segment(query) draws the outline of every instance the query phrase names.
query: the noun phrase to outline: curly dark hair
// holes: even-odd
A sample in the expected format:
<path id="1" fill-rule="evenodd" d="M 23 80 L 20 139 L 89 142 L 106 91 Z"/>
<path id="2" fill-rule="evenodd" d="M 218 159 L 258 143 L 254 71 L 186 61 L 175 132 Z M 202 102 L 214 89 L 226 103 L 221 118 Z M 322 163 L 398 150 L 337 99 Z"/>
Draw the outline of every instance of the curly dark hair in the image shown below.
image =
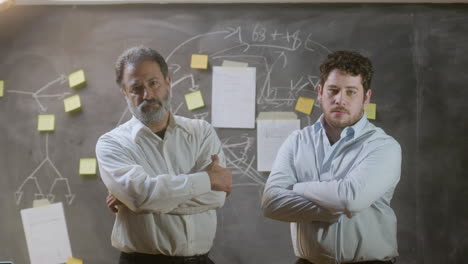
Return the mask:
<path id="1" fill-rule="evenodd" d="M 122 85 L 123 73 L 127 65 L 135 65 L 140 63 L 144 61 L 152 61 L 156 63 L 160 66 L 161 73 L 162 73 L 164 78 L 166 79 L 168 75 L 168 67 L 166 62 L 162 56 L 155 50 L 144 46 L 137 46 L 128 49 L 123 52 L 118 58 L 115 64 L 116 81 L 120 88 Z"/>
<path id="2" fill-rule="evenodd" d="M 364 88 L 364 95 L 370 88 L 371 82 L 373 74 L 373 70 L 371 61 L 366 57 L 356 52 L 352 51 L 335 51 L 327 56 L 325 60 L 320 66 L 320 83 L 322 87 L 327 79 L 331 71 L 337 69 L 345 72 L 354 76 L 361 75 L 363 88 Z"/>

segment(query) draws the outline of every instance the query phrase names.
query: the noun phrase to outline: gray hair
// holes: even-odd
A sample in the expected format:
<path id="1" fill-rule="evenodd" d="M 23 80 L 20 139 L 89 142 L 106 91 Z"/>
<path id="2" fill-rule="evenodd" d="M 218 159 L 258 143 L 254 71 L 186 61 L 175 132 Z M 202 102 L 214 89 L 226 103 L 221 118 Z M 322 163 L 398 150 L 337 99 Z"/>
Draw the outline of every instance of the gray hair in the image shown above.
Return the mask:
<path id="1" fill-rule="evenodd" d="M 168 67 L 166 62 L 162 56 L 155 50 L 144 46 L 138 46 L 127 49 L 123 52 L 118 58 L 115 64 L 116 81 L 120 88 L 122 85 L 123 73 L 127 65 L 137 65 L 144 61 L 152 61 L 158 64 L 162 73 L 164 78 L 166 79 L 168 75 Z"/>

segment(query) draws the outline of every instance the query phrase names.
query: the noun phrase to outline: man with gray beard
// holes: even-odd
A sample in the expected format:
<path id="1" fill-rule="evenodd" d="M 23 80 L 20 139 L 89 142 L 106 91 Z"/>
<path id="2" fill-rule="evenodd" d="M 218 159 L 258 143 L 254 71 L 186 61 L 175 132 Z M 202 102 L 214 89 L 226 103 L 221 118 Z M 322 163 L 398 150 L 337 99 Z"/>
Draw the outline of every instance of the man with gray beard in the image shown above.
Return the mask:
<path id="1" fill-rule="evenodd" d="M 146 47 L 134 47 L 125 51 L 116 62 L 116 80 L 133 116 L 131 120 L 100 137 L 96 146 L 96 153 L 102 179 L 109 192 L 106 202 L 108 207 L 117 214 L 111 238 L 113 246 L 121 251 L 119 264 L 172 263 L 214 263 L 208 257 L 208 253 L 213 244 L 216 228 L 216 209 L 224 205 L 225 197 L 231 192 L 232 178 L 231 172 L 225 168 L 225 159 L 220 141 L 211 125 L 203 120 L 195 120 L 173 115 L 170 110 L 171 90 L 171 78 L 168 73 L 168 67 L 162 56 L 154 50 Z"/>

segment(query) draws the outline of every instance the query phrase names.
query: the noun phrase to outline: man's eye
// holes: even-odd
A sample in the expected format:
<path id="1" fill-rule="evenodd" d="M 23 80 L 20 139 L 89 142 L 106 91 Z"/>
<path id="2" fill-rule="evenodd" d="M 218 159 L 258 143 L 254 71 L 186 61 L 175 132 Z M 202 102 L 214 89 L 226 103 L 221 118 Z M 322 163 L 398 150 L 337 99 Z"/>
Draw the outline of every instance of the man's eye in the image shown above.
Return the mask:
<path id="1" fill-rule="evenodd" d="M 132 87 L 130 91 L 130 92 L 134 94 L 138 93 L 141 89 L 141 86 L 135 86 L 137 87 Z"/>
<path id="2" fill-rule="evenodd" d="M 338 90 L 336 89 L 328 89 L 328 92 L 331 94 L 337 94 L 338 92 Z"/>
<path id="3" fill-rule="evenodd" d="M 149 85 L 152 87 L 156 87 L 159 86 L 159 82 L 155 81 L 151 81 Z"/>
<path id="4" fill-rule="evenodd" d="M 348 92 L 347 90 L 347 94 L 350 96 L 357 94 L 355 93 L 357 92 L 353 90 L 349 90 Z"/>

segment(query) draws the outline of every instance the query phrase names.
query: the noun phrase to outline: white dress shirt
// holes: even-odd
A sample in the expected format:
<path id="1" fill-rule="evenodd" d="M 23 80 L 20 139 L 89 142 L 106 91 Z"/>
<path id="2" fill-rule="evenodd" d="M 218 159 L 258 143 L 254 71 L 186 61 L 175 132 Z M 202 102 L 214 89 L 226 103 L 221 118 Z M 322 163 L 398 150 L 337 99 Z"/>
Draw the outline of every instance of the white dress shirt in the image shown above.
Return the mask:
<path id="1" fill-rule="evenodd" d="M 226 192 L 211 191 L 211 184 L 206 169 L 211 163 L 211 155 L 216 154 L 220 157 L 220 165 L 225 167 L 225 159 L 220 141 L 211 125 L 205 121 L 185 118 L 171 115 L 163 140 L 134 117 L 129 121 L 100 137 L 96 146 L 96 151 L 101 177 L 109 192 L 127 206 L 120 208 L 116 216 L 111 239 L 113 246 L 124 252 L 134 252 L 175 256 L 190 256 L 207 253 L 211 248 L 215 234 L 217 222 L 215 209 L 224 205 Z"/>
<path id="2" fill-rule="evenodd" d="M 265 215 L 275 219 L 291 222 L 292 242 L 296 256 L 318 263 L 352 262 L 378 260 L 388 260 L 397 256 L 396 217 L 390 205 L 395 188 L 400 179 L 401 167 L 401 150 L 399 144 L 382 130 L 370 123 L 364 115 L 357 123 L 343 130 L 339 141 L 331 146 L 324 130 L 323 116 L 313 125 L 291 134 L 278 152 L 273 168 L 266 184 L 262 205 Z"/>

